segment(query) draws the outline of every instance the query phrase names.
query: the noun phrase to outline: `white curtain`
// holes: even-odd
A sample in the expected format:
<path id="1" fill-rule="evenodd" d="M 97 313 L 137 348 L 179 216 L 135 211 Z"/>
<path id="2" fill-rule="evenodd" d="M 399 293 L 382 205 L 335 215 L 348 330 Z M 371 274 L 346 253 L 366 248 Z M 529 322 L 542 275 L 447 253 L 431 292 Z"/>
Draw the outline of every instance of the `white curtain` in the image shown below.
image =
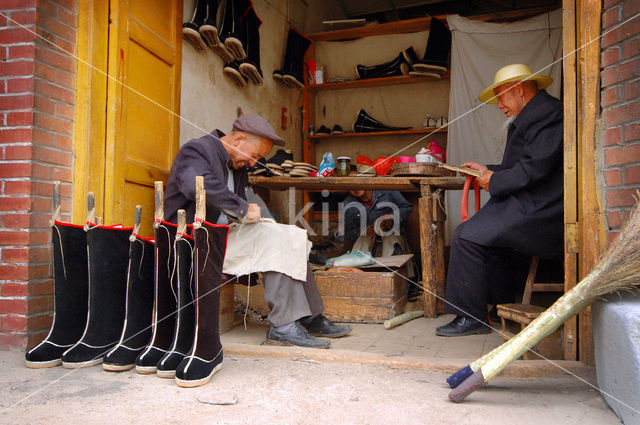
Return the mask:
<path id="1" fill-rule="evenodd" d="M 455 164 L 471 161 L 487 164 L 500 164 L 506 140 L 506 116 L 492 104 L 482 105 L 476 96 L 485 88 L 492 84 L 495 73 L 501 67 L 516 63 L 526 64 L 535 73 L 550 75 L 555 80 L 546 90 L 553 96 L 560 98 L 562 75 L 562 14 L 561 9 L 525 20 L 512 23 L 487 23 L 452 15 L 447 18 L 452 34 L 451 69 L 451 87 L 449 109 L 449 126 L 447 150 L 447 162 Z M 460 222 L 460 205 L 461 191 L 447 191 L 447 244 L 454 230 Z M 482 191 L 483 202 L 489 198 L 488 193 Z M 473 193 L 469 205 L 473 208 Z"/>

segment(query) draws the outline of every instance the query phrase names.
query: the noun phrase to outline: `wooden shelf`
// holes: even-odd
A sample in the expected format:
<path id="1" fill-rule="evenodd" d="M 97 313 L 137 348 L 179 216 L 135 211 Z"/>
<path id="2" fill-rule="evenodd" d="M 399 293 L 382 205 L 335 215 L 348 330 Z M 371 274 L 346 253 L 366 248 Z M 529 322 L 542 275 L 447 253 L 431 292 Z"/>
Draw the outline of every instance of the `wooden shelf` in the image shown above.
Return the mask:
<path id="1" fill-rule="evenodd" d="M 380 78 L 362 79 L 332 83 L 316 84 L 307 85 L 310 92 L 316 92 L 330 90 L 338 90 L 386 86 L 412 84 L 435 81 L 447 80 L 450 74 L 446 73 L 441 78 L 410 76 L 397 76 Z"/>
<path id="2" fill-rule="evenodd" d="M 407 135 L 418 135 L 434 133 L 447 133 L 448 131 L 447 127 L 439 129 L 435 128 L 414 129 L 406 130 L 389 131 L 381 132 L 353 133 L 331 134 L 318 134 L 307 137 L 311 141 L 330 138 L 342 138 L 386 136 Z"/>
<path id="3" fill-rule="evenodd" d="M 348 40 L 371 36 L 393 34 L 409 33 L 429 30 L 431 18 L 429 17 L 418 18 L 381 24 L 374 24 L 353 28 L 308 34 L 307 37 L 314 41 L 331 41 Z M 440 19 L 446 19 L 446 15 L 435 16 Z"/>

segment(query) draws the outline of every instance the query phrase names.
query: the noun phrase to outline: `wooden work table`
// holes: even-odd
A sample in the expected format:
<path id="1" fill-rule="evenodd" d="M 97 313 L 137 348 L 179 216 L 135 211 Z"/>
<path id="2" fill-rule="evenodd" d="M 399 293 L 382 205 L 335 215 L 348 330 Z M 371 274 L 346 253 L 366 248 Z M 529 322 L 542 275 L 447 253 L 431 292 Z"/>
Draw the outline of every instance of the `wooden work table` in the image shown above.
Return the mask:
<path id="1" fill-rule="evenodd" d="M 423 281 L 419 283 L 424 289 L 424 313 L 427 318 L 435 317 L 444 310 L 444 304 L 440 299 L 444 299 L 445 275 L 444 250 L 444 225 L 446 214 L 444 210 L 445 201 L 444 196 L 445 190 L 459 190 L 463 188 L 465 179 L 461 177 L 390 177 L 386 176 L 376 177 L 272 177 L 250 176 L 248 181 L 251 185 L 274 190 L 284 190 L 290 188 L 316 191 L 327 190 L 345 190 L 360 189 L 383 190 L 396 190 L 402 192 L 415 192 L 420 193 L 418 204 L 420 227 L 420 244 Z"/>

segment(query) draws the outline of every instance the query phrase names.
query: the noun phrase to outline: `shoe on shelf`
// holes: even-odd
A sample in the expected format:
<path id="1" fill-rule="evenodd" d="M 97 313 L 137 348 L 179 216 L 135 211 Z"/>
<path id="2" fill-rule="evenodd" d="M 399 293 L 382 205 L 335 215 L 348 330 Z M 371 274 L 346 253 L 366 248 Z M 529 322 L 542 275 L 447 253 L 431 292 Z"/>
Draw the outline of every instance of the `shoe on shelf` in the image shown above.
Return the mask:
<path id="1" fill-rule="evenodd" d="M 233 62 L 229 62 L 225 64 L 223 70 L 223 74 L 233 82 L 237 87 L 242 88 L 247 87 L 247 81 L 245 77 L 240 73 L 238 60 Z"/>
<path id="2" fill-rule="evenodd" d="M 448 121 L 446 117 L 439 117 L 437 121 L 437 126 L 440 127 L 445 127 L 448 123 Z"/>
<path id="3" fill-rule="evenodd" d="M 336 338 L 344 336 L 351 332 L 352 328 L 350 325 L 341 325 L 333 323 L 321 314 L 313 318 L 310 317 L 300 320 L 301 323 L 311 335 L 319 337 Z"/>
<path id="4" fill-rule="evenodd" d="M 431 20 L 426 49 L 423 58 L 414 64 L 413 67 L 415 73 L 411 75 L 420 75 L 420 73 L 430 73 L 442 75 L 448 70 L 448 58 L 451 45 L 451 33 L 444 22 L 433 17 Z"/>
<path id="5" fill-rule="evenodd" d="M 436 127 L 437 124 L 437 120 L 430 114 L 428 114 L 423 124 L 424 128 L 432 128 Z"/>
<path id="6" fill-rule="evenodd" d="M 199 31 L 200 26 L 204 23 L 207 17 L 208 7 L 207 0 L 198 0 L 196 3 L 191 21 L 183 23 L 182 33 L 185 40 L 198 52 L 205 52 L 207 48 L 207 44 Z"/>
<path id="7" fill-rule="evenodd" d="M 344 132 L 341 126 L 336 124 L 337 125 L 334 125 L 331 131 L 331 134 L 340 134 L 344 133 Z"/>
<path id="8" fill-rule="evenodd" d="M 412 127 L 395 127 L 386 125 L 376 120 L 365 112 L 364 109 L 361 109 L 353 125 L 353 130 L 357 133 L 375 132 L 388 131 L 407 130 Z"/>
<path id="9" fill-rule="evenodd" d="M 408 75 L 411 70 L 411 60 L 418 60 L 412 47 L 406 50 L 406 51 L 399 53 L 397 57 L 390 61 L 377 65 L 371 66 L 367 66 L 359 64 L 355 66 L 355 71 L 357 78 L 363 79 L 380 78 L 395 76 Z"/>
<path id="10" fill-rule="evenodd" d="M 316 130 L 316 134 L 331 134 L 332 131 L 327 127 L 323 125 L 322 125 Z"/>
<path id="11" fill-rule="evenodd" d="M 329 348 L 330 344 L 329 340 L 310 335 L 306 329 L 297 321 L 296 321 L 288 332 L 279 332 L 271 325 L 268 327 L 266 340 L 265 343 L 269 345 L 291 345 L 314 348 Z"/>
<path id="12" fill-rule="evenodd" d="M 277 150 L 277 151 L 271 158 L 266 161 L 266 163 L 271 164 L 279 165 L 280 166 L 287 160 L 293 161 L 293 155 L 291 150 L 287 149 L 282 149 L 282 148 Z"/>
<path id="13" fill-rule="evenodd" d="M 460 336 L 464 336 L 478 334 L 487 334 L 491 333 L 491 329 L 487 324 L 465 316 L 458 315 L 448 324 L 436 328 L 436 335 L 449 337 Z"/>

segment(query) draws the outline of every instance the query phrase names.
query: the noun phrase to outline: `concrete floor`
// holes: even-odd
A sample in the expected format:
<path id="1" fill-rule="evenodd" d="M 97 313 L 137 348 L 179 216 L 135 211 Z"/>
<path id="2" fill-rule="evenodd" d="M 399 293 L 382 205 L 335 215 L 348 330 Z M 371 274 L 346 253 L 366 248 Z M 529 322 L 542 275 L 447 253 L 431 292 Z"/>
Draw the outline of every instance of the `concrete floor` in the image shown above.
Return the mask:
<path id="1" fill-rule="evenodd" d="M 190 389 L 179 388 L 171 381 L 129 372 L 108 374 L 99 366 L 74 371 L 59 368 L 33 370 L 24 367 L 23 352 L 0 352 L 0 423 L 34 424 L 81 423 L 280 423 L 293 424 L 326 423 L 362 424 L 416 423 L 461 424 L 613 424 L 621 423 L 605 403 L 597 390 L 545 361 L 515 362 L 502 376 L 458 405 L 447 400 L 446 375 L 500 343 L 498 334 L 459 338 L 436 338 L 432 329 L 451 318 L 444 316 L 437 319 L 417 319 L 392 330 L 384 330 L 381 325 L 356 325 L 351 335 L 334 341 L 330 350 L 318 350 L 260 345 L 264 338 L 266 328 L 262 325 L 238 326 L 222 336 L 225 353 L 224 367 L 206 386 Z M 594 369 L 572 362 L 559 362 L 562 366 L 591 383 L 596 382 Z M 203 403 L 209 401 L 231 401 L 236 395 L 236 405 L 219 406 Z M 545 377 L 532 379 L 514 379 L 509 377 L 531 376 L 532 371 Z"/>

